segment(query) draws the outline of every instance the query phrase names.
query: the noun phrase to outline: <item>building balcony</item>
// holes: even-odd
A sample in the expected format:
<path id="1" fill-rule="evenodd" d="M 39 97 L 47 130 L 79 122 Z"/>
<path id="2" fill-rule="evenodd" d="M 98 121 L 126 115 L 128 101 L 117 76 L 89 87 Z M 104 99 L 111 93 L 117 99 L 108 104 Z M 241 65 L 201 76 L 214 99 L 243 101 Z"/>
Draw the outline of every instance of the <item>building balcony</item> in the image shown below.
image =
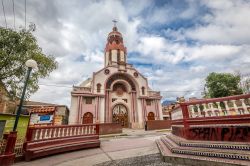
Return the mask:
<path id="1" fill-rule="evenodd" d="M 158 91 L 148 91 L 148 96 L 160 96 L 160 92 Z"/>
<path id="2" fill-rule="evenodd" d="M 89 87 L 83 87 L 73 86 L 73 92 L 82 93 L 90 93 L 91 92 L 91 88 Z"/>

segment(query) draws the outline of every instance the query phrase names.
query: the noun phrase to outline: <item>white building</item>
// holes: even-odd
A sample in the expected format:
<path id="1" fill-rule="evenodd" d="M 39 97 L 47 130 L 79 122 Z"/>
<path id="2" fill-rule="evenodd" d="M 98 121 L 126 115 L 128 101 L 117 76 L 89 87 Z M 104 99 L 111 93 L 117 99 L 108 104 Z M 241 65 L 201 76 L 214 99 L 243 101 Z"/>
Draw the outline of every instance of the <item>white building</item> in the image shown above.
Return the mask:
<path id="1" fill-rule="evenodd" d="M 153 91 L 149 88 L 147 79 L 130 64 L 127 63 L 127 50 L 123 43 L 123 39 L 122 35 L 118 30 L 116 26 L 113 26 L 113 31 L 108 34 L 107 42 L 104 55 L 104 68 L 96 72 L 94 72 L 92 77 L 84 81 L 78 86 L 73 86 L 73 89 L 71 93 L 71 104 L 69 122 L 71 124 L 94 123 L 105 123 L 118 122 L 122 123 L 123 127 L 140 128 L 144 128 L 144 122 L 148 120 L 162 120 L 163 118 L 160 100 L 161 100 L 160 92 Z"/>

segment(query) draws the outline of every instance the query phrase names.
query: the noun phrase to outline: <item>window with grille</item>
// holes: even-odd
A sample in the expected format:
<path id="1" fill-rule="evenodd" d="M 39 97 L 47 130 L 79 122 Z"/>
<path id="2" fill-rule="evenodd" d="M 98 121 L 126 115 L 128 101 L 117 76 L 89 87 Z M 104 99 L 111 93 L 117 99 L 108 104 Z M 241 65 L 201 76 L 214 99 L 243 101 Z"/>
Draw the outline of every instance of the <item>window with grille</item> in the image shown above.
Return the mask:
<path id="1" fill-rule="evenodd" d="M 149 105 L 147 106 L 151 105 L 151 100 L 146 100 L 146 105 Z"/>
<path id="2" fill-rule="evenodd" d="M 145 95 L 145 87 L 140 88 L 142 89 L 142 95 Z"/>
<path id="3" fill-rule="evenodd" d="M 99 82 L 97 85 L 97 92 L 100 93 L 101 89 L 101 84 Z"/>
<path id="4" fill-rule="evenodd" d="M 86 104 L 92 104 L 92 99 L 93 98 L 90 97 L 86 98 Z"/>

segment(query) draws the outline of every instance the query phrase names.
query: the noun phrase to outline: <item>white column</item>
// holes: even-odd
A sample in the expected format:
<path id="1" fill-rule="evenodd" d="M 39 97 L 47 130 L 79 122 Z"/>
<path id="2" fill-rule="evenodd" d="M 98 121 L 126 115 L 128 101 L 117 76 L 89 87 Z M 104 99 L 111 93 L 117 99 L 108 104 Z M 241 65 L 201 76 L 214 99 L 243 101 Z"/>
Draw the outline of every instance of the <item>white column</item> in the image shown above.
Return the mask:
<path id="1" fill-rule="evenodd" d="M 195 106 L 191 105 L 190 104 L 189 109 L 191 108 L 191 109 L 190 113 L 192 114 L 190 114 L 192 118 L 196 116 L 195 115 L 194 107 Z"/>
<path id="2" fill-rule="evenodd" d="M 226 111 L 228 115 L 232 115 L 229 109 L 228 102 L 229 101 L 223 101 L 225 105 Z"/>
<path id="3" fill-rule="evenodd" d="M 242 103 L 242 107 L 244 111 L 244 115 L 245 114 L 249 113 L 247 109 L 247 107 L 245 103 L 245 99 L 240 99 L 240 100 Z"/>
<path id="4" fill-rule="evenodd" d="M 213 105 L 213 103 L 208 103 L 211 110 L 211 114 L 212 112 L 211 116 L 215 116 L 216 115 L 214 111 L 215 111 Z"/>
<path id="5" fill-rule="evenodd" d="M 236 100 L 230 100 L 234 103 L 233 104 L 236 114 L 240 114 L 240 111 L 239 113 L 238 108 L 236 104 Z"/>
<path id="6" fill-rule="evenodd" d="M 195 105 L 197 106 L 198 112 L 198 117 L 202 117 L 201 111 L 199 105 L 200 104 Z"/>
<path id="7" fill-rule="evenodd" d="M 71 104 L 70 109 L 69 120 L 69 124 L 77 124 L 78 113 L 79 101 L 79 97 L 77 96 L 71 96 Z"/>
<path id="8" fill-rule="evenodd" d="M 221 108 L 220 103 L 221 102 L 216 102 L 216 104 L 217 104 L 220 116 L 223 116 L 224 115 Z"/>
<path id="9" fill-rule="evenodd" d="M 161 102 L 158 100 L 157 99 L 158 103 L 157 101 L 158 106 L 159 116 L 160 120 L 163 120 L 163 116 Z M 137 103 L 139 103 L 138 101 Z M 138 109 L 137 110 L 138 112 Z"/>
<path id="10" fill-rule="evenodd" d="M 99 117 L 99 121 L 100 123 L 104 123 L 105 121 L 105 101 L 104 97 L 101 97 L 100 100 Z"/>
<path id="11" fill-rule="evenodd" d="M 202 104 L 204 108 L 203 109 L 204 113 L 205 111 L 205 117 L 207 117 L 208 113 L 207 114 L 208 108 L 207 110 L 207 106 L 204 102 L 204 104 Z"/>

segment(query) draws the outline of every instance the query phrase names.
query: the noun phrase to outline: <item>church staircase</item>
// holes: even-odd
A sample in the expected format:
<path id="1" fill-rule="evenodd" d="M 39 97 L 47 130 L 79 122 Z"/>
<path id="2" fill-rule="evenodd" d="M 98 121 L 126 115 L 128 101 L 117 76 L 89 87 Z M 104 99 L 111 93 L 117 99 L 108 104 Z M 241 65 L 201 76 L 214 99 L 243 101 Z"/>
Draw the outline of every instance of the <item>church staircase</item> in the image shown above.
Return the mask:
<path id="1" fill-rule="evenodd" d="M 208 165 L 210 166 L 217 165 L 215 166 L 236 165 L 250 165 L 250 143 L 245 143 L 213 141 L 191 141 L 174 135 L 169 133 L 156 140 L 157 145 L 159 149 L 164 161 L 175 164 L 192 165 L 200 165 L 204 166 Z"/>

